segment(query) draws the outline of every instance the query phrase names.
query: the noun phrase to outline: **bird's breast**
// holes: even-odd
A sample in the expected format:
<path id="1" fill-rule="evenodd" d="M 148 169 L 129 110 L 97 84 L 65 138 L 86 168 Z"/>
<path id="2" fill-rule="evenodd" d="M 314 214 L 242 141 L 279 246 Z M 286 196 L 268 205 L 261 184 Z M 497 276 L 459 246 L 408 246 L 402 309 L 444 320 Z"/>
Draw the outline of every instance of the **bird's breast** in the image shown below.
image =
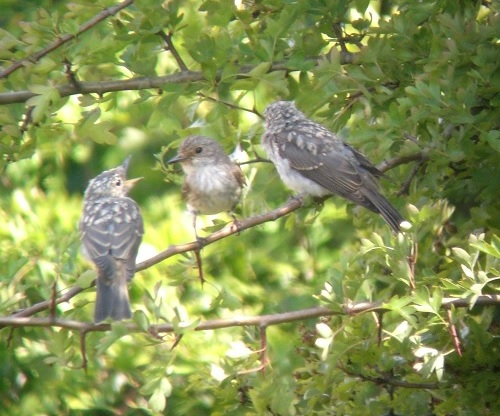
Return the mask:
<path id="1" fill-rule="evenodd" d="M 186 195 L 187 202 L 190 210 L 203 214 L 209 215 L 231 210 L 238 201 L 241 194 L 241 188 L 239 183 L 234 174 L 232 165 L 220 165 L 218 166 L 208 166 L 197 169 L 187 176 L 186 180 L 189 185 L 189 191 Z"/>

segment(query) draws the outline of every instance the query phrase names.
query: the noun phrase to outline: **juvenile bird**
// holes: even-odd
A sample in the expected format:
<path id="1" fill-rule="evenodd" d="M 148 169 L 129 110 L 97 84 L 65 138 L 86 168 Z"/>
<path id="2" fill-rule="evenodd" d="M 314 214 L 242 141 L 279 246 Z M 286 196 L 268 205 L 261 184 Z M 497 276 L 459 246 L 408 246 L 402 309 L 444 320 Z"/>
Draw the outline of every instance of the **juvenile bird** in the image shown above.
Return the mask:
<path id="1" fill-rule="evenodd" d="M 98 272 L 96 287 L 97 292 L 94 316 L 94 322 L 98 323 L 110 317 L 114 320 L 126 319 L 131 317 L 128 289 L 128 282 L 133 278 L 135 271 L 135 263 L 138 250 L 144 231 L 142 217 L 137 203 L 126 195 L 129 191 L 141 178 L 126 180 L 126 173 L 130 160 L 130 156 L 120 166 L 103 172 L 90 181 L 84 195 L 83 213 L 79 225 L 84 252 L 94 263 Z"/>
<path id="2" fill-rule="evenodd" d="M 169 160 L 168 164 L 180 162 L 185 174 L 182 190 L 183 196 L 187 203 L 188 210 L 193 213 L 193 225 L 197 239 L 199 239 L 196 227 L 196 219 L 199 214 L 210 215 L 225 211 L 232 211 L 240 199 L 242 188 L 246 183 L 245 178 L 240 168 L 228 156 L 219 143 L 207 137 L 201 136 L 190 136 L 183 141 L 176 156 Z"/>
<path id="3" fill-rule="evenodd" d="M 405 220 L 401 215 L 378 190 L 378 178 L 383 175 L 366 157 L 321 125 L 309 119 L 295 107 L 294 102 L 278 101 L 268 106 L 265 111 L 265 131 L 262 137 L 262 143 L 269 157 L 274 164 L 283 182 L 291 189 L 301 195 L 320 197 L 336 194 L 381 215 L 394 231 L 400 231 L 400 223 Z"/>

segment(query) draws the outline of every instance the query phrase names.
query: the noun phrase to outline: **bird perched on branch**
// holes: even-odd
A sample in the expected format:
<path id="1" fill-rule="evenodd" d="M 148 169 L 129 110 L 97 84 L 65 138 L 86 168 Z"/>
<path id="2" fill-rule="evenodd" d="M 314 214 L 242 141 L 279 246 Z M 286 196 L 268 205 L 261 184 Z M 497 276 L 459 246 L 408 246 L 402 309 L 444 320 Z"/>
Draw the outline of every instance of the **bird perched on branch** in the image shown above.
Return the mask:
<path id="1" fill-rule="evenodd" d="M 246 183 L 245 178 L 240 168 L 228 156 L 220 144 L 212 139 L 202 136 L 190 136 L 183 141 L 176 156 L 169 160 L 168 164 L 179 162 L 185 174 L 182 190 L 183 196 L 187 203 L 188 210 L 193 213 L 193 225 L 196 237 L 199 241 L 196 226 L 196 219 L 198 214 L 210 215 L 225 211 L 232 211 L 240 199 L 242 188 Z"/>
<path id="2" fill-rule="evenodd" d="M 96 324 L 108 318 L 115 320 L 127 319 L 131 317 L 128 289 L 128 282 L 133 278 L 135 271 L 135 263 L 138 250 L 144 231 L 142 217 L 137 203 L 126 195 L 141 178 L 126 180 L 126 174 L 130 159 L 130 156 L 120 166 L 103 172 L 90 181 L 84 195 L 83 214 L 80 220 L 79 226 L 85 254 L 94 262 L 98 272 L 96 287 L 97 292 L 94 319 Z"/>
<path id="3" fill-rule="evenodd" d="M 262 137 L 262 143 L 269 157 L 274 164 L 282 180 L 289 188 L 303 196 L 321 197 L 336 194 L 381 215 L 394 231 L 400 231 L 400 225 L 404 220 L 401 215 L 378 190 L 378 178 L 383 175 L 366 157 L 321 125 L 309 119 L 295 107 L 294 102 L 278 101 L 268 106 L 265 111 L 265 131 Z"/>

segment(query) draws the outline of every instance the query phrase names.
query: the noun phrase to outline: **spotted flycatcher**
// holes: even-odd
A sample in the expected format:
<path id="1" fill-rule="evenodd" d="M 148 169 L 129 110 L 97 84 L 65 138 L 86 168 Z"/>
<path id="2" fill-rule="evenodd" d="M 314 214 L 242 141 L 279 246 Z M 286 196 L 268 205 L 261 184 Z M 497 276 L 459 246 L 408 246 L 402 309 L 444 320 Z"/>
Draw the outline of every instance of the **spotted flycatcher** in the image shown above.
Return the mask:
<path id="1" fill-rule="evenodd" d="M 289 188 L 303 196 L 322 197 L 334 194 L 339 195 L 376 213 L 380 213 L 395 232 L 400 231 L 400 223 L 405 220 L 401 215 L 378 190 L 378 179 L 383 175 L 366 157 L 321 125 L 309 119 L 295 107 L 294 102 L 278 101 L 268 106 L 265 111 L 265 131 L 262 137 L 262 143 L 269 157 L 274 164 L 282 180 Z"/>
<path id="2" fill-rule="evenodd" d="M 85 254 L 94 262 L 98 272 L 96 287 L 97 292 L 94 318 L 94 322 L 98 323 L 108 318 L 115 320 L 127 319 L 131 317 L 128 289 L 128 283 L 134 277 L 136 256 L 144 233 L 143 222 L 137 202 L 126 196 L 128 192 L 140 178 L 126 180 L 126 173 L 130 158 L 129 156 L 119 167 L 105 171 L 90 181 L 84 195 L 83 214 L 80 220 L 79 226 Z"/>
<path id="3" fill-rule="evenodd" d="M 183 196 L 187 203 L 188 210 L 193 213 L 193 225 L 197 239 L 199 239 L 196 228 L 196 217 L 200 214 L 210 215 L 225 211 L 232 211 L 240 199 L 242 188 L 245 184 L 245 178 L 240 168 L 228 156 L 220 144 L 212 139 L 202 136 L 190 136 L 183 141 L 176 156 L 167 162 L 171 163 L 180 162 L 185 174 L 182 190 Z"/>

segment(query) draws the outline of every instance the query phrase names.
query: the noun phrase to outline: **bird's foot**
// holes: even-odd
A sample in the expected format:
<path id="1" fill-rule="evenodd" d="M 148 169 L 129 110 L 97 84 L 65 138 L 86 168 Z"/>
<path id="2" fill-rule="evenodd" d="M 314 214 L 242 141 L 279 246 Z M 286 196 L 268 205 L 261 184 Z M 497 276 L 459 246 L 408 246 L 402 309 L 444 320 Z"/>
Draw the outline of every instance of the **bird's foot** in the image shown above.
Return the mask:
<path id="1" fill-rule="evenodd" d="M 302 205 L 304 205 L 304 202 L 307 196 L 307 195 L 300 193 L 302 194 L 292 195 L 288 198 L 288 203 L 297 201 Z"/>
<path id="2" fill-rule="evenodd" d="M 206 238 L 195 235 L 197 243 L 199 244 L 199 249 L 197 250 L 201 250 L 204 246 L 208 244 L 208 242 Z"/>
<path id="3" fill-rule="evenodd" d="M 232 215 L 233 223 L 233 225 L 236 229 L 236 234 L 239 235 L 240 235 L 241 231 L 242 231 L 242 227 L 241 222 L 235 217 L 237 216 Z"/>

